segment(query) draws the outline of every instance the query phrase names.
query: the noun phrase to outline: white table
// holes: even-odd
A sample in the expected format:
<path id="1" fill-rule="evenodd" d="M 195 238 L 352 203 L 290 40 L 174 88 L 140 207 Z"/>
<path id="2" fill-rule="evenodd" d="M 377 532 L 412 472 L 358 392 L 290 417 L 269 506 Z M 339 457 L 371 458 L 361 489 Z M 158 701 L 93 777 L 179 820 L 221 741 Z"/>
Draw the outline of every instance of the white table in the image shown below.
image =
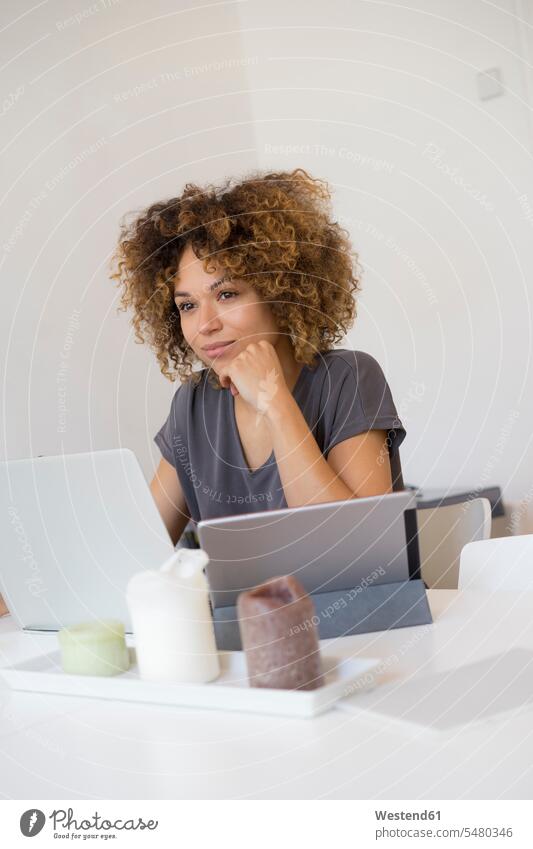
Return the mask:
<path id="1" fill-rule="evenodd" d="M 371 708 L 388 692 L 389 706 L 423 676 L 449 671 L 519 646 L 533 651 L 532 600 L 504 594 L 488 596 L 473 592 L 438 590 L 428 592 L 434 624 L 350 637 L 336 641 L 339 654 L 381 657 L 383 672 L 381 687 L 346 698 L 341 706 L 313 719 L 280 718 L 242 713 L 153 706 L 10 691 L 0 682 L 0 798 L 64 799 L 89 798 L 153 799 L 220 798 L 454 799 L 531 798 L 533 787 L 533 726 L 530 708 L 439 731 L 409 724 L 381 715 Z M 10 616 L 0 620 L 0 666 L 56 648 L 56 635 L 34 635 L 18 632 Z M 450 679 L 450 695 L 462 696 L 454 692 L 453 675 Z M 533 668 L 531 664 L 531 691 L 533 695 Z"/>

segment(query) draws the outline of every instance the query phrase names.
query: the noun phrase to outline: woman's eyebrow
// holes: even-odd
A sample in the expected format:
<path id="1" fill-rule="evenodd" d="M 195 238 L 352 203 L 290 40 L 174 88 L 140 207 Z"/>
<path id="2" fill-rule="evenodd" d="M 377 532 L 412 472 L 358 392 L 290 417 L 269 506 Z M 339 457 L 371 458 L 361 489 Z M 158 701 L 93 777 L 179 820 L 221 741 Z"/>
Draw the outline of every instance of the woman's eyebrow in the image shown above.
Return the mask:
<path id="1" fill-rule="evenodd" d="M 213 283 L 209 287 L 209 291 L 212 291 L 228 279 L 226 274 L 223 277 Z M 181 291 L 174 291 L 174 297 L 191 297 L 190 293 Z"/>

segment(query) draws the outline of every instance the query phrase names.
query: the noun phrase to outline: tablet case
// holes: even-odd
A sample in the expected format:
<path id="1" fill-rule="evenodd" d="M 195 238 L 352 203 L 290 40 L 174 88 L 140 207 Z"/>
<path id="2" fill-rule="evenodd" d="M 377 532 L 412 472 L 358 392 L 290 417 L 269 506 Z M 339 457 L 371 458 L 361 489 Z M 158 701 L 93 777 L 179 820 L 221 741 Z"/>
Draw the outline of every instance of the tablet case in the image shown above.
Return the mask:
<path id="1" fill-rule="evenodd" d="M 310 593 L 315 605 L 316 613 L 314 619 L 320 639 L 326 639 L 431 623 L 433 621 L 426 593 L 426 586 L 420 578 L 400 582 L 376 584 L 364 587 L 359 586 L 350 590 L 319 593 Z M 213 615 L 216 642 L 219 650 L 242 650 L 236 606 L 214 608 Z"/>

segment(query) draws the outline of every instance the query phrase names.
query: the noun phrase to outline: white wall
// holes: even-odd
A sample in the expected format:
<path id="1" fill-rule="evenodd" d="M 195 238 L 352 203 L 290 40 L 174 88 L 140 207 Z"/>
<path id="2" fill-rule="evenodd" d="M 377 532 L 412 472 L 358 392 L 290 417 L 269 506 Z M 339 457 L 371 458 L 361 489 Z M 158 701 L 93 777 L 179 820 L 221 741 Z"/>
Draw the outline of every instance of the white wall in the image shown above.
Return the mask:
<path id="1" fill-rule="evenodd" d="M 4 63 L 2 100 L 13 94 L 2 117 L 2 169 L 0 263 L 3 303 L 0 338 L 2 348 L 4 416 L 2 455 L 10 458 L 122 446 L 132 447 L 149 476 L 160 456 L 151 438 L 166 417 L 175 386 L 160 375 L 154 354 L 133 343 L 128 318 L 116 312 L 118 292 L 107 271 L 117 236 L 122 213 L 180 193 L 185 182 L 211 180 L 255 166 L 256 160 L 247 79 L 235 3 L 212 5 L 207 10 L 184 11 L 190 2 L 74 3 L 65 0 L 47 4 L 19 17 L 35 3 L 3 0 L 0 25 Z M 75 12 L 86 16 L 73 21 Z"/>
<path id="2" fill-rule="evenodd" d="M 365 270 L 359 317 L 345 344 L 372 352 L 383 365 L 408 432 L 402 453 L 406 481 L 424 486 L 501 484 L 510 500 L 533 496 L 531 321 L 533 208 L 531 90 L 522 51 L 528 49 L 531 62 L 532 30 L 517 20 L 515 4 L 434 0 L 415 3 L 348 2 L 287 4 L 276 0 L 273 4 L 251 3 L 241 6 L 246 52 L 262 59 L 250 72 L 258 153 L 262 168 L 302 166 L 328 180 L 335 190 L 335 209 L 350 231 Z M 477 72 L 498 66 L 506 88 L 505 95 L 481 102 L 477 89 Z M 527 202 L 518 200 L 526 192 L 532 210 L 527 221 Z M 522 4 L 533 23 L 532 3 Z"/>
<path id="3" fill-rule="evenodd" d="M 9 1 L 2 4 L 3 71 L 1 244 L 3 388 L 4 419 L 2 455 L 14 457 L 126 445 L 135 450 L 148 476 L 159 457 L 151 438 L 165 417 L 175 387 L 159 375 L 154 355 L 133 343 L 127 317 L 116 314 L 117 294 L 106 269 L 122 213 L 179 193 L 186 180 L 214 180 L 254 168 L 304 167 L 332 184 L 337 215 L 350 231 L 365 271 L 358 319 L 345 345 L 370 351 L 381 361 L 409 434 L 402 451 L 405 480 L 424 486 L 501 484 L 507 498 L 532 507 L 533 489 L 531 324 L 532 320 L 533 134 L 532 3 L 432 0 L 413 2 L 245 2 L 193 7 L 167 2 L 47 4 L 19 17 L 34 4 Z M 500 68 L 506 93 L 488 101 L 478 99 L 477 73 L 493 67 Z M 68 408 L 63 427 L 61 405 L 63 394 Z M 68 358 L 60 358 L 66 341 Z"/>

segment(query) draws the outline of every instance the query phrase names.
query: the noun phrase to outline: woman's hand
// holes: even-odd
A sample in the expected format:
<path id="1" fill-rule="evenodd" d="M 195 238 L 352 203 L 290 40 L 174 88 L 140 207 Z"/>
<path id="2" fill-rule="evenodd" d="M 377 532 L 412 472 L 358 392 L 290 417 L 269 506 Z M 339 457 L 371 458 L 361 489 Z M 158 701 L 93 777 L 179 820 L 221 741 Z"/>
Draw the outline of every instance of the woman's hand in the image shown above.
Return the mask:
<path id="1" fill-rule="evenodd" d="M 280 392 L 289 392 L 279 358 L 272 344 L 264 339 L 256 343 L 251 343 L 240 353 L 226 365 L 217 370 L 219 381 L 224 388 L 230 388 L 234 396 L 238 394 L 259 413 L 266 413 L 270 404 L 274 399 L 278 400 Z"/>

